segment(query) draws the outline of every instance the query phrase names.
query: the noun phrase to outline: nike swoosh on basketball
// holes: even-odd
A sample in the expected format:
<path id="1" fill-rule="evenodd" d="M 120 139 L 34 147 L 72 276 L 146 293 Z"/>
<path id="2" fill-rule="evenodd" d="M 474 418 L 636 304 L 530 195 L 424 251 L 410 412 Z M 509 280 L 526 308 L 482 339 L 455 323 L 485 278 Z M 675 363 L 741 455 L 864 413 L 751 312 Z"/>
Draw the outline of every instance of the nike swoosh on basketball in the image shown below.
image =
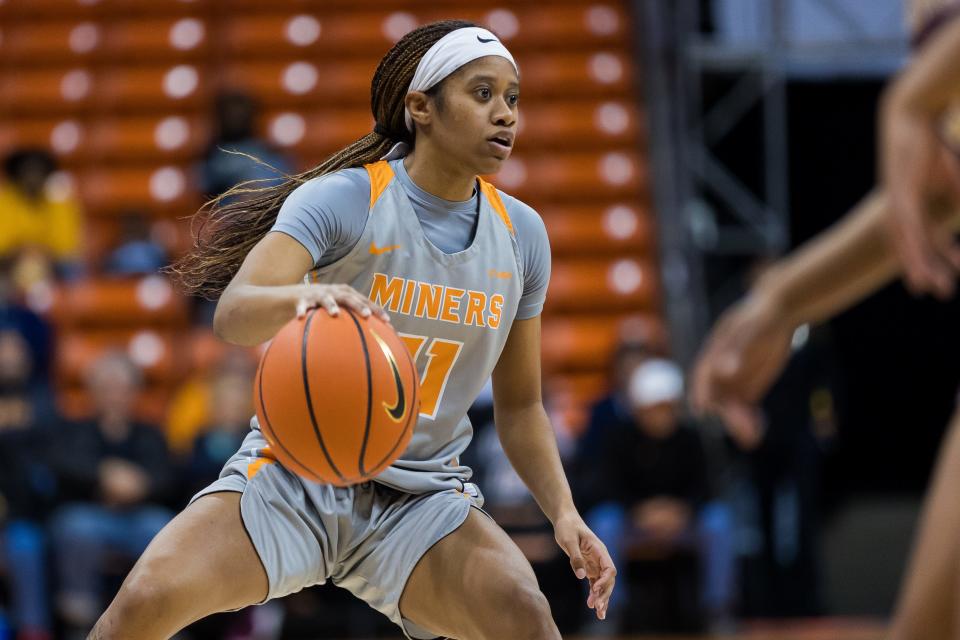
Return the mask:
<path id="1" fill-rule="evenodd" d="M 482 43 L 486 43 L 495 42 L 496 40 L 495 38 L 491 39 L 487 39 L 481 38 L 478 34 L 477 37 L 478 41 Z"/>
<path id="2" fill-rule="evenodd" d="M 397 402 L 391 407 L 386 401 L 382 402 L 383 408 L 391 419 L 395 422 L 399 423 L 402 419 L 406 411 L 406 406 L 402 379 L 399 370 L 396 360 L 390 348 L 386 343 L 376 332 L 371 329 L 371 333 L 377 342 L 384 354 L 391 368 L 394 378 L 397 394 Z"/>
<path id="3" fill-rule="evenodd" d="M 377 247 L 375 243 L 371 242 L 369 250 L 370 254 L 379 255 L 387 253 L 395 250 L 401 248 L 401 245 L 394 245 L 383 247 Z"/>

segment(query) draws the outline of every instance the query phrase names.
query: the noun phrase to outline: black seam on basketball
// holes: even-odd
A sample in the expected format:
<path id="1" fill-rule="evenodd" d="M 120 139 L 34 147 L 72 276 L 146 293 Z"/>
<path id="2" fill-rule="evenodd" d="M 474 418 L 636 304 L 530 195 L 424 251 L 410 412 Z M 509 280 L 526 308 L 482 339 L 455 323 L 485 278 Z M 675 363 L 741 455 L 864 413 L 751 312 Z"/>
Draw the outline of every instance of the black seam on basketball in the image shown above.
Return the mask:
<path id="1" fill-rule="evenodd" d="M 369 439 L 370 431 L 372 408 L 372 378 L 370 358 L 368 349 L 363 331 L 359 323 L 354 314 L 350 309 L 346 309 L 357 330 L 363 352 L 366 369 L 367 389 L 367 407 L 363 439 L 359 455 L 358 466 L 361 475 L 366 475 L 364 460 Z"/>
<path id="2" fill-rule="evenodd" d="M 265 429 L 271 437 L 268 442 L 271 440 L 288 456 L 308 475 L 315 479 L 316 482 L 324 483 L 324 480 L 300 461 L 280 440 L 276 432 L 271 426 L 262 392 L 263 367 L 261 364 L 257 382 L 261 408 L 263 412 L 264 424 L 260 424 L 261 430 Z M 264 354 L 263 359 L 265 361 L 270 348 L 271 343 Z"/>
<path id="3" fill-rule="evenodd" d="M 404 427 L 393 446 L 381 461 L 374 466 L 373 469 L 378 469 L 392 456 L 410 428 L 411 422 L 415 423 L 419 415 L 418 399 L 419 391 L 419 384 L 414 384 L 410 407 L 410 414 Z M 417 382 L 417 377 L 415 365 L 411 357 L 409 360 L 413 382 Z"/>
<path id="4" fill-rule="evenodd" d="M 316 419 L 309 387 L 307 354 L 308 348 L 309 330 L 314 316 L 317 312 L 317 309 L 313 309 L 307 315 L 303 333 L 301 351 L 301 371 L 308 411 L 312 426 L 318 442 L 325 457 L 331 468 L 341 481 L 346 482 L 348 481 L 336 466 L 326 447 L 319 427 Z"/>

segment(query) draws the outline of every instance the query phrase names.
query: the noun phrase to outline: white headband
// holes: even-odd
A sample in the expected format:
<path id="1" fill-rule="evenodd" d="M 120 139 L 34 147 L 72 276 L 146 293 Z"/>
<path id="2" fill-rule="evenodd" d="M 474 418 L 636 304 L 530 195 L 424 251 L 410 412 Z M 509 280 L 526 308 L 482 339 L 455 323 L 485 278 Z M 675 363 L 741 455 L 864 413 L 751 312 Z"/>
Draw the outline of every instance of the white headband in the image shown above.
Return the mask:
<path id="1" fill-rule="evenodd" d="M 500 56 L 511 62 L 519 75 L 519 70 L 513 56 L 494 34 L 486 29 L 478 27 L 465 27 L 450 32 L 440 39 L 424 54 L 419 63 L 408 88 L 408 93 L 412 91 L 427 91 L 466 64 L 480 58 L 487 56 Z M 404 156 L 408 147 L 405 143 L 397 143 L 384 158 L 389 160 Z M 414 125 L 409 111 L 405 108 L 405 122 L 408 130 L 414 133 Z"/>

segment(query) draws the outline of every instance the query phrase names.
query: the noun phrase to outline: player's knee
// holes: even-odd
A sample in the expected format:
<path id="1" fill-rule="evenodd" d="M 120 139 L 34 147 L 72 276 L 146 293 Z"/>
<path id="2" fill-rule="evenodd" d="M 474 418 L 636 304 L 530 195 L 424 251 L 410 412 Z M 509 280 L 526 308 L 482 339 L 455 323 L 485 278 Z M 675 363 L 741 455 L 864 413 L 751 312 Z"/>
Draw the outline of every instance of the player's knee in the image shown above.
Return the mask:
<path id="1" fill-rule="evenodd" d="M 492 618 L 497 620 L 501 628 L 497 630 L 497 635 L 492 637 L 508 637 L 520 640 L 552 640 L 560 637 L 555 626 L 547 599 L 535 584 L 518 583 L 502 592 L 500 613 Z M 506 611 L 510 615 L 501 615 Z"/>

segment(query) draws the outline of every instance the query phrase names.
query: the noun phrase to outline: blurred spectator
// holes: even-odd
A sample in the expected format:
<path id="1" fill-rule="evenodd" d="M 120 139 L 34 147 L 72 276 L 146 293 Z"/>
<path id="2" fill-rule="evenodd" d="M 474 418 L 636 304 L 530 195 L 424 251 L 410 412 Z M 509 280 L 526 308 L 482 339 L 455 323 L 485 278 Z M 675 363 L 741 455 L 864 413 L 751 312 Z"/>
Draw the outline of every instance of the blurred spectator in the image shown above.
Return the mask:
<path id="1" fill-rule="evenodd" d="M 169 510 L 158 505 L 167 498 L 172 488 L 173 476 L 165 442 L 159 428 L 135 422 L 131 413 L 141 385 L 141 372 L 127 356 L 119 352 L 108 352 L 94 362 L 87 374 L 87 385 L 95 406 L 96 416 L 90 421 L 63 425 L 54 437 L 56 444 L 51 457 L 61 482 L 61 492 L 67 502 L 54 516 L 51 531 L 56 555 L 60 591 L 57 602 L 64 620 L 75 627 L 89 628 L 102 610 L 101 573 L 108 558 L 132 561 L 142 553 L 150 541 L 172 516 Z"/>
<path id="2" fill-rule="evenodd" d="M 43 319 L 19 301 L 13 278 L 14 261 L 12 257 L 0 258 L 0 330 L 12 330 L 21 335 L 26 341 L 31 351 L 32 379 L 45 384 L 50 362 L 52 345 L 52 333 L 50 325 Z"/>
<path id="3" fill-rule="evenodd" d="M 191 452 L 185 466 L 184 481 L 187 497 L 192 496 L 217 478 L 224 464 L 239 448 L 243 440 L 250 431 L 250 418 L 254 414 L 252 376 L 247 368 L 226 368 L 219 369 L 210 383 L 210 420 L 195 438 Z"/>
<path id="4" fill-rule="evenodd" d="M 76 270 L 80 252 L 82 217 L 80 205 L 66 189 L 55 189 L 50 180 L 57 167 L 54 157 L 46 150 L 25 148 L 15 150 L 7 156 L 4 162 L 5 183 L 0 188 L 0 256 L 20 255 L 23 262 L 18 268 L 26 282 L 20 284 L 28 286 L 34 281 L 44 279 L 47 265 L 51 265 L 63 274 Z"/>
<path id="5" fill-rule="evenodd" d="M 214 390 L 218 379 L 225 377 L 239 377 L 252 381 L 256 368 L 256 362 L 250 350 L 238 347 L 229 347 L 219 358 L 212 370 L 197 372 L 189 378 L 176 390 L 170 403 L 165 428 L 166 439 L 173 452 L 181 456 L 189 455 L 194 446 L 195 441 L 206 427 L 218 421 L 218 412 L 225 409 L 216 406 Z M 242 405 L 247 412 L 246 421 L 247 429 L 254 410 L 248 404 L 252 395 L 245 399 Z"/>
<path id="6" fill-rule="evenodd" d="M 288 159 L 256 134 L 256 123 L 259 107 L 253 97 L 238 91 L 226 91 L 216 97 L 214 107 L 215 136 L 204 156 L 201 171 L 201 188 L 204 193 L 212 197 L 223 193 L 238 183 L 250 180 L 267 180 L 262 186 L 267 186 L 290 172 L 292 166 Z"/>
<path id="7" fill-rule="evenodd" d="M 47 387 L 34 377 L 31 350 L 25 339 L 16 330 L 0 330 L 0 457 L 5 462 L 0 478 L 0 520 L 3 524 L 2 533 L 3 558 L 9 578 L 14 624 L 19 628 L 18 639 L 40 640 L 51 637 L 51 622 L 47 581 L 46 545 L 43 523 L 54 498 L 56 483 L 44 457 L 44 444 L 51 425 L 49 418 L 53 399 Z"/>
<path id="8" fill-rule="evenodd" d="M 699 611 L 717 617 L 725 616 L 733 598 L 733 553 L 728 512 L 718 505 L 708 503 L 708 486 L 705 455 L 696 426 L 685 422 L 681 416 L 683 377 L 678 365 L 662 359 L 648 359 L 635 368 L 626 387 L 629 416 L 609 425 L 600 447 L 601 454 L 594 459 L 592 490 L 597 493 L 591 502 L 597 505 L 587 514 L 588 523 L 608 547 L 623 576 L 609 606 L 611 620 L 622 619 L 628 606 L 634 616 L 642 619 L 644 606 L 658 606 L 639 598 L 630 599 L 630 573 L 624 565 L 630 557 L 669 558 L 675 554 L 694 552 L 700 556 L 703 569 L 700 581 L 702 602 L 680 603 L 673 610 L 686 612 L 674 620 L 665 620 L 662 610 L 649 617 L 668 627 L 653 630 L 692 631 Z"/>
<path id="9" fill-rule="evenodd" d="M 146 214 L 136 211 L 129 211 L 121 217 L 121 236 L 117 247 L 110 252 L 104 261 L 103 270 L 106 274 L 124 276 L 153 274 L 168 263 L 168 258 L 165 248 L 151 238 L 150 220 Z"/>

